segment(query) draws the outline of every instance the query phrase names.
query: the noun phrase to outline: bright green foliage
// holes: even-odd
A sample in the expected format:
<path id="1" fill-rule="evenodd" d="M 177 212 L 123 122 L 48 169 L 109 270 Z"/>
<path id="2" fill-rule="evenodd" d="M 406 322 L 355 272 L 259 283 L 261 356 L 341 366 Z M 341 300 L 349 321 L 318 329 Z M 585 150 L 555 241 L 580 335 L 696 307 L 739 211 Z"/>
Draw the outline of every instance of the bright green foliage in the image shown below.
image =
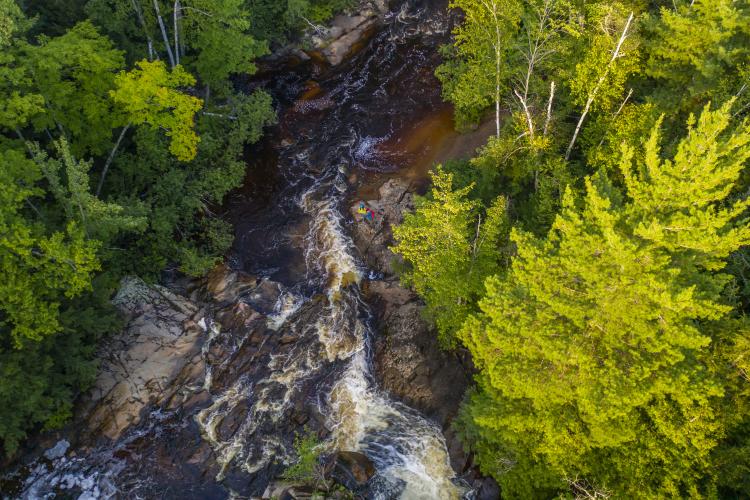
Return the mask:
<path id="1" fill-rule="evenodd" d="M 19 41 L 17 37 L 25 32 L 30 25 L 17 5 L 14 0 L 0 0 L 0 128 L 14 129 L 27 123 L 29 117 L 42 111 L 44 100 L 39 94 L 22 93 L 20 89 L 30 88 L 33 78 L 26 68 L 20 66 L 17 58 Z"/>
<path id="2" fill-rule="evenodd" d="M 587 161 L 590 168 L 595 171 L 602 170 L 609 175 L 620 177 L 620 153 L 624 143 L 635 147 L 640 138 L 648 136 L 659 118 L 658 112 L 653 104 L 626 104 L 617 115 L 600 116 L 598 120 L 590 124 L 588 128 L 589 133 L 584 135 L 581 142 L 586 152 Z"/>
<path id="3" fill-rule="evenodd" d="M 443 342 L 449 345 L 454 342 L 454 335 L 466 316 L 474 310 L 476 299 L 483 291 L 484 278 L 498 271 L 498 247 L 506 233 L 505 198 L 498 198 L 483 217 L 478 212 L 479 204 L 466 198 L 472 186 L 456 190 L 453 187 L 453 176 L 438 169 L 432 176 L 433 186 L 430 198 L 418 199 L 415 213 L 406 215 L 402 224 L 394 228 L 393 233 L 397 244 L 393 249 L 412 267 L 401 276 L 405 285 L 412 286 L 427 302 L 427 313 L 435 322 Z"/>
<path id="4" fill-rule="evenodd" d="M 324 450 L 324 445 L 321 444 L 316 434 L 312 432 L 308 432 L 305 436 L 296 435 L 294 447 L 297 455 L 297 461 L 285 470 L 282 476 L 285 480 L 298 484 L 308 485 L 316 488 L 325 480 L 324 476 L 323 467 L 320 461 L 321 454 Z"/>
<path id="5" fill-rule="evenodd" d="M 194 115 L 202 107 L 202 101 L 179 90 L 179 87 L 193 85 L 196 80 L 179 65 L 170 72 L 162 61 L 149 62 L 144 60 L 137 63 L 137 68 L 127 72 L 121 72 L 115 79 L 116 89 L 110 92 L 112 99 L 125 110 L 128 122 L 135 124 L 147 123 L 154 129 L 164 128 L 170 140 L 169 150 L 179 161 L 189 161 L 195 158 L 199 138 L 194 130 Z"/>
<path id="6" fill-rule="evenodd" d="M 521 497 L 546 496 L 558 489 L 610 491 L 621 497 L 693 496 L 711 491 L 711 454 L 722 434 L 721 406 L 725 383 L 710 360 L 711 333 L 702 324 L 723 319 L 731 310 L 722 297 L 730 277 L 718 271 L 729 253 L 750 242 L 750 231 L 741 217 L 747 202 L 724 204 L 750 154 L 750 128 L 744 125 L 735 133 L 726 132 L 730 114 L 728 105 L 714 112 L 706 110 L 690 127 L 672 159 L 660 158 L 658 128 L 654 130 L 641 153 L 625 147 L 621 163 L 627 189 L 622 193 L 601 175 L 588 179 L 582 207 L 570 192 L 546 240 L 514 229 L 513 238 L 518 252 L 508 276 L 487 279 L 487 294 L 480 304 L 482 313 L 469 319 L 460 333 L 480 371 L 479 388 L 462 414 L 466 434 L 473 442 L 483 469 L 499 479 L 507 495 Z"/>
<path id="7" fill-rule="evenodd" d="M 0 326 L 13 341 L 14 346 L 21 347 L 29 341 L 36 341 L 60 331 L 59 312 L 59 296 L 72 298 L 89 288 L 93 272 L 99 270 L 99 263 L 96 257 L 97 243 L 86 240 L 80 229 L 72 222 L 62 231 L 46 234 L 43 226 L 27 219 L 22 212 L 24 205 L 41 192 L 33 186 L 40 177 L 39 169 L 20 152 L 10 149 L 0 153 L 0 250 L 0 273 L 4 277 L 0 292 Z"/>
<path id="8" fill-rule="evenodd" d="M 240 73 L 253 74 L 256 70 L 253 60 L 268 53 L 267 43 L 259 41 L 247 34 L 250 27 L 249 12 L 243 8 L 243 0 L 182 0 L 182 29 L 187 42 L 197 53 L 194 64 L 196 72 L 202 81 L 214 87 L 224 83 L 229 75 Z"/>
<path id="9" fill-rule="evenodd" d="M 31 121 L 37 131 L 62 129 L 71 139 L 74 152 L 81 154 L 88 152 L 103 154 L 110 146 L 112 129 L 121 124 L 123 118 L 113 106 L 109 93 L 114 87 L 115 73 L 124 67 L 123 53 L 115 49 L 107 38 L 99 34 L 92 24 L 87 21 L 79 24 L 62 36 L 51 39 L 43 38 L 40 45 L 27 47 L 22 57 L 34 82 L 34 92 L 42 96 L 45 102 L 44 112 L 35 115 Z"/>
<path id="10" fill-rule="evenodd" d="M 582 57 L 575 67 L 575 72 L 569 84 L 573 104 L 583 107 L 592 98 L 591 111 L 605 110 L 609 111 L 620 102 L 623 96 L 625 84 L 629 76 L 639 69 L 638 50 L 638 38 L 632 34 L 636 26 L 626 24 L 631 11 L 619 2 L 606 2 L 590 6 L 587 15 L 587 31 L 583 34 L 585 42 L 579 49 L 582 53 Z M 618 57 L 612 61 L 613 56 L 627 25 L 628 31 L 618 53 Z"/>
<path id="11" fill-rule="evenodd" d="M 727 381 L 723 418 L 726 422 L 726 436 L 714 451 L 712 461 L 717 467 L 716 477 L 720 498 L 744 498 L 750 490 L 750 325 L 745 317 L 727 319 L 714 325 L 711 332 L 714 338 L 714 352 L 717 369 L 722 370 Z"/>
<path id="12" fill-rule="evenodd" d="M 631 163 L 635 153 L 632 147 L 625 147 L 621 166 L 628 194 L 642 214 L 638 214 L 638 224 L 635 228 L 636 235 L 668 251 L 673 257 L 680 256 L 679 263 L 685 272 L 697 268 L 716 270 L 724 268 L 726 258 L 745 243 L 750 233 L 750 228 L 732 223 L 750 206 L 750 200 L 737 201 L 727 205 L 718 205 L 721 201 L 727 199 L 745 167 L 745 163 L 750 157 L 750 135 L 745 124 L 740 127 L 740 131 L 722 140 L 716 140 L 730 125 L 732 100 L 717 111 L 711 113 L 707 105 L 696 124 L 692 116 L 688 122 L 688 135 L 679 145 L 673 160 L 661 160 L 659 146 L 660 138 L 659 127 L 655 128 L 645 145 L 645 153 L 635 169 Z"/>
<path id="13" fill-rule="evenodd" d="M 670 105 L 679 101 L 667 93 L 678 91 L 678 96 L 683 96 L 686 91 L 693 96 L 708 93 L 724 78 L 735 73 L 738 66 L 750 58 L 750 5 L 745 1 L 723 0 L 679 0 L 675 9 L 662 7 L 659 19 L 653 19 L 647 25 L 653 34 L 649 39 L 649 54 L 647 73 L 667 86 L 662 96 Z"/>
<path id="14" fill-rule="evenodd" d="M 21 10 L 13 0 L 0 0 L 0 47 L 6 47 L 11 45 L 16 32 L 20 31 L 18 26 L 24 24 L 25 18 Z"/>
<path id="15" fill-rule="evenodd" d="M 454 30 L 455 44 L 444 51 L 447 61 L 437 69 L 436 74 L 443 84 L 443 97 L 454 104 L 457 124 L 461 128 L 476 123 L 487 108 L 493 105 L 498 105 L 507 87 L 507 78 L 511 74 L 505 60 L 521 16 L 521 4 L 516 0 L 455 0 L 450 3 L 451 8 L 461 9 L 465 16 L 465 21 Z"/>

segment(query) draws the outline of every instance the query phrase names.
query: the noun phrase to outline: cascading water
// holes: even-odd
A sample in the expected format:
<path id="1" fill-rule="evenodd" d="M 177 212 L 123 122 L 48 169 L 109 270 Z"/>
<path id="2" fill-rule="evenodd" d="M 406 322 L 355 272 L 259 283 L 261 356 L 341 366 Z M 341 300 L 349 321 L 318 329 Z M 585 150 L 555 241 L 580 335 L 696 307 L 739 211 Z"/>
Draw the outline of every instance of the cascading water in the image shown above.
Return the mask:
<path id="1" fill-rule="evenodd" d="M 261 327 L 267 333 L 254 340 L 252 330 L 229 334 L 208 320 L 204 357 L 208 359 L 217 346 L 227 344 L 222 360 L 207 363 L 205 386 L 211 398 L 191 415 L 155 412 L 116 443 L 79 453 L 75 459 L 60 458 L 29 472 L 21 496 L 29 498 L 52 497 L 54 491 L 78 491 L 82 498 L 151 497 L 163 490 L 176 495 L 211 498 L 262 493 L 269 480 L 294 459 L 293 428 L 287 423 L 304 407 L 313 407 L 329 432 L 324 444 L 331 450 L 361 451 L 372 460 L 378 470 L 368 494 L 372 498 L 457 499 L 466 491 L 455 483 L 441 429 L 380 390 L 371 374 L 371 317 L 359 287 L 369 272 L 358 263 L 341 208 L 347 201 L 347 175 L 353 170 L 375 171 L 393 168 L 377 147 L 440 101 L 432 74 L 437 63 L 437 45 L 445 41 L 447 26 L 444 1 L 409 0 L 386 18 L 385 26 L 362 53 L 320 82 L 325 107 L 284 101 L 283 94 L 297 94 L 302 80 L 264 82 L 270 86 L 298 86 L 298 90 L 280 89 L 282 114 L 275 166 L 279 184 L 263 207 L 251 206 L 241 198 L 233 202 L 237 241 L 230 263 L 280 283 L 281 292 Z M 194 466 L 202 460 L 212 461 L 210 477 L 195 477 L 195 485 L 186 485 Z M 183 443 L 180 451 L 153 450 L 157 440 Z M 282 336 L 295 339 L 281 349 L 264 349 L 264 344 Z M 175 473 L 175 460 L 184 462 Z"/>
<path id="2" fill-rule="evenodd" d="M 362 451 L 374 460 L 380 474 L 392 480 L 403 480 L 406 486 L 401 497 L 411 499 L 444 499 L 459 498 L 460 490 L 449 480 L 455 475 L 449 464 L 445 442 L 439 429 L 405 406 L 391 401 L 373 386 L 367 359 L 368 330 L 362 320 L 346 321 L 361 316 L 351 308 L 364 307 L 358 295 L 360 272 L 350 251 L 353 245 L 345 235 L 340 224 L 343 217 L 332 208 L 332 200 L 324 196 L 320 202 L 312 201 L 317 193 L 325 190 L 317 187 L 303 194 L 302 207 L 314 217 L 309 235 L 308 262 L 315 267 L 322 267 L 328 278 L 327 294 L 329 303 L 316 327 L 320 341 L 324 346 L 329 361 L 346 360 L 348 365 L 328 396 L 326 403 L 330 409 L 328 422 L 333 431 L 333 445 L 336 449 Z M 341 294 L 346 294 L 354 300 L 345 300 Z"/>

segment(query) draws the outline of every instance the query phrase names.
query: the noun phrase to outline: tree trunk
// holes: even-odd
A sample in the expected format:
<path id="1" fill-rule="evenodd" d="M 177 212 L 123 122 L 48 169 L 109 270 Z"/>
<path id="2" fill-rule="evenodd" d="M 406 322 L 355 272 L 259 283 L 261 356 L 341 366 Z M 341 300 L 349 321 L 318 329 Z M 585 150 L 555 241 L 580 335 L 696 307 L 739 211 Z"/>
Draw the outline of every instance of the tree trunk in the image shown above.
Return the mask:
<path id="1" fill-rule="evenodd" d="M 569 159 L 583 123 L 598 92 L 605 80 L 610 68 L 615 61 L 624 42 L 627 37 L 627 33 L 634 16 L 635 15 L 631 12 L 611 59 L 588 98 L 582 114 L 577 124 L 574 134 L 565 154 L 565 160 Z"/>
<path id="2" fill-rule="evenodd" d="M 103 168 L 101 176 L 99 181 L 95 195 L 98 198 L 102 189 L 108 170 L 123 139 L 125 134 L 131 125 L 132 124 L 127 124 L 122 130 L 116 142 L 107 159 Z"/>
<path id="3" fill-rule="evenodd" d="M 175 60 L 176 64 L 180 65 L 180 56 L 179 37 L 179 33 L 178 20 L 181 14 L 180 9 L 181 11 L 180 0 L 175 0 L 173 7 L 173 20 L 174 42 L 174 50 Z"/>
<path id="4" fill-rule="evenodd" d="M 153 41 L 149 33 L 145 23 L 140 5 L 137 0 L 131 0 L 131 5 L 132 5 L 145 36 L 147 40 L 148 53 L 150 61 L 154 59 L 154 46 Z"/>
<path id="5" fill-rule="evenodd" d="M 555 82 L 552 80 L 550 88 L 550 94 L 547 107 L 547 114 L 543 131 L 543 135 L 546 136 L 548 132 L 549 125 L 551 120 L 552 108 L 555 91 Z"/>
<path id="6" fill-rule="evenodd" d="M 171 46 L 161 14 L 159 9 L 158 0 L 153 0 L 153 4 L 158 23 L 159 24 L 163 39 L 167 52 L 170 63 L 171 68 L 174 69 L 175 65 L 175 61 Z"/>

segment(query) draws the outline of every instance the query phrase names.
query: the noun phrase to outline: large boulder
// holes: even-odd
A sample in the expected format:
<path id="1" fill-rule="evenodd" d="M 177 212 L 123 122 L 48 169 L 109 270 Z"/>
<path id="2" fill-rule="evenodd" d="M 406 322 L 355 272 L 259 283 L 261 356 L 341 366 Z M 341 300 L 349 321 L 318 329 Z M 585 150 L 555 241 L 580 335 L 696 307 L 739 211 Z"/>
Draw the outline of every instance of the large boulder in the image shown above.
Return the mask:
<path id="1" fill-rule="evenodd" d="M 400 260 L 389 248 L 394 243 L 391 230 L 393 226 L 400 224 L 403 220 L 403 214 L 413 210 L 413 194 L 408 183 L 401 179 L 395 178 L 387 181 L 379 189 L 377 199 L 366 200 L 357 200 L 350 206 L 350 213 L 355 222 L 352 233 L 354 242 L 366 264 L 372 269 L 388 275 L 394 275 L 394 264 Z M 364 201 L 367 207 L 372 209 L 376 215 L 373 221 L 365 220 L 358 212 L 360 203 Z"/>
<path id="2" fill-rule="evenodd" d="M 160 286 L 150 285 L 135 277 L 125 277 L 113 302 L 127 318 L 127 326 L 122 332 L 106 340 L 99 351 L 100 369 L 93 387 L 84 398 L 79 413 L 85 421 L 89 435 L 102 435 L 112 440 L 116 439 L 130 426 L 139 423 L 147 406 L 165 404 L 173 408 L 195 395 L 180 389 L 200 384 L 204 376 L 204 365 L 201 350 L 205 337 L 206 325 L 203 312 L 195 303 Z"/>
<path id="3" fill-rule="evenodd" d="M 371 460 L 365 455 L 359 452 L 347 451 L 339 451 L 334 458 L 333 468 L 330 474 L 331 478 L 346 488 L 350 491 L 357 491 L 366 485 L 376 472 L 375 466 Z"/>
<path id="4" fill-rule="evenodd" d="M 335 17 L 328 27 L 314 27 L 310 41 L 315 50 L 309 51 L 308 55 L 316 59 L 321 59 L 331 66 L 337 66 L 352 54 L 356 53 L 375 32 L 389 10 L 388 2 L 384 0 L 362 0 L 358 7 L 348 14 L 341 14 Z"/>

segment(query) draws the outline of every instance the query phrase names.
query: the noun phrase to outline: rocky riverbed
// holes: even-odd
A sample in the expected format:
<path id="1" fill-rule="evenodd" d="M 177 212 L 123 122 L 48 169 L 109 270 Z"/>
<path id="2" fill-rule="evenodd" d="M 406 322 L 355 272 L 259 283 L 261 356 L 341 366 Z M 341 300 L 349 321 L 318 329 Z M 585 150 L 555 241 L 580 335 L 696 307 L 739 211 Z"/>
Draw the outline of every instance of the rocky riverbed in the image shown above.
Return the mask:
<path id="1" fill-rule="evenodd" d="M 465 393 L 470 384 L 473 371 L 470 357 L 463 350 L 447 351 L 439 347 L 436 333 L 423 316 L 423 304 L 416 294 L 399 283 L 393 266 L 401 261 L 389 248 L 394 245 L 392 227 L 402 222 L 404 214 L 414 209 L 415 184 L 403 178 L 394 177 L 379 185 L 377 198 L 366 200 L 355 200 L 350 208 L 353 240 L 359 253 L 377 279 L 369 280 L 364 287 L 366 297 L 375 312 L 377 334 L 374 344 L 374 366 L 379 381 L 390 394 L 439 423 L 446 437 L 452 467 L 472 485 L 478 498 L 495 498 L 499 491 L 494 481 L 481 475 L 474 465 L 471 456 L 466 453 L 452 426 Z M 374 221 L 364 220 L 358 210 L 362 201 L 377 213 Z M 373 192 L 373 186 L 360 186 L 364 192 Z"/>
<path id="2" fill-rule="evenodd" d="M 423 320 L 419 298 L 399 285 L 393 266 L 391 227 L 413 208 L 413 196 L 425 187 L 427 170 L 434 162 L 471 153 L 487 131 L 483 128 L 464 137 L 455 133 L 433 73 L 439 59 L 436 48 L 447 40 L 450 27 L 444 1 L 410 0 L 385 7 L 377 2 L 334 22 L 302 59 L 310 58 L 287 73 L 267 73 L 248 83 L 248 88 L 262 86 L 274 95 L 281 121 L 250 157 L 248 182 L 227 201 L 227 216 L 236 228 L 235 246 L 224 264 L 199 281 L 172 280 L 169 287 L 148 285 L 135 278 L 126 280 L 114 300 L 128 321 L 125 330 L 102 344 L 101 370 L 93 389 L 80 400 L 74 421 L 65 430 L 43 435 L 21 460 L 26 464 L 0 480 L 2 493 L 27 498 L 53 496 L 172 498 L 305 498 L 311 491 L 279 481 L 280 473 L 296 460 L 294 437 L 313 433 L 324 447 L 325 477 L 364 498 L 496 498 L 496 486 L 480 476 L 450 427 L 471 377 L 471 362 L 461 353 L 440 351 L 430 325 Z M 349 207 L 362 199 L 383 213 L 374 224 L 360 223 Z"/>

